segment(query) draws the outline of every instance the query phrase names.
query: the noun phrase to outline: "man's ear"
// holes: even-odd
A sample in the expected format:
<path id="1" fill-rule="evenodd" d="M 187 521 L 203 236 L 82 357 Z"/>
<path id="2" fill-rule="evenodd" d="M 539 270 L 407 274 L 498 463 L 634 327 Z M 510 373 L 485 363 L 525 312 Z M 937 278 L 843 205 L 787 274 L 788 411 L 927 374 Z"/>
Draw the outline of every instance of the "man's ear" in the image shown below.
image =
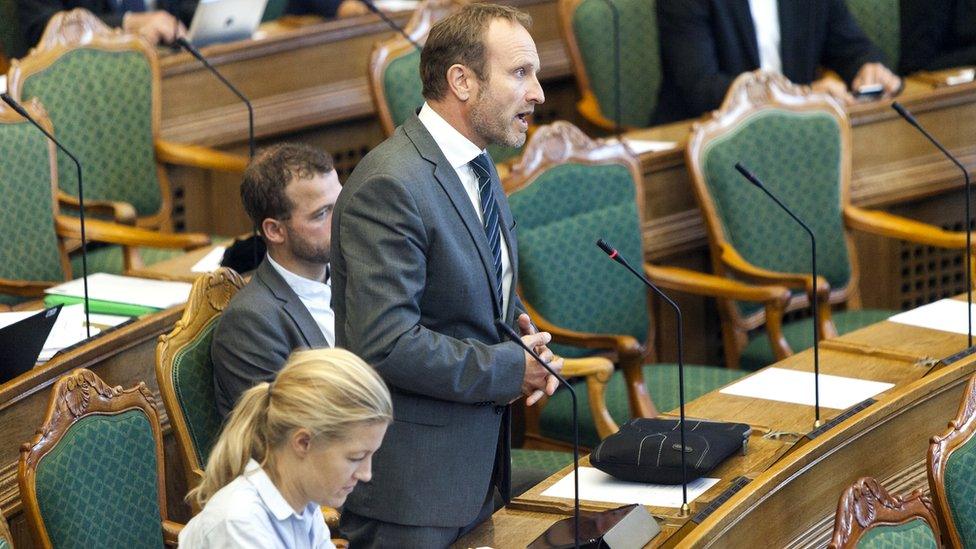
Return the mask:
<path id="1" fill-rule="evenodd" d="M 451 66 L 447 72 L 447 80 L 450 90 L 458 100 L 465 102 L 475 95 L 476 89 L 476 80 L 471 69 L 464 65 L 458 63 Z"/>
<path id="2" fill-rule="evenodd" d="M 284 243 L 285 238 L 285 229 L 282 221 L 271 218 L 266 218 L 262 221 L 261 228 L 261 232 L 267 242 L 278 244 Z"/>

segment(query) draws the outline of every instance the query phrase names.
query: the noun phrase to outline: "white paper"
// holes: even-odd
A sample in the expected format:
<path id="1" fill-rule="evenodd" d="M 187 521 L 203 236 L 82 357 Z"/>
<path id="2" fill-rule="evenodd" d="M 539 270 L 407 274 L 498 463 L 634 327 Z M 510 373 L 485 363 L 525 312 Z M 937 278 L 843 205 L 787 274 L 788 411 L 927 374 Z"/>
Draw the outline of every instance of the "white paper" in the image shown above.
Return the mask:
<path id="1" fill-rule="evenodd" d="M 419 3 L 419 0 L 374 0 L 374 4 L 381 10 L 385 12 L 411 11 L 416 9 Z"/>
<path id="2" fill-rule="evenodd" d="M 951 86 L 972 82 L 976 76 L 976 70 L 970 68 L 962 69 L 958 72 L 946 78 L 946 85 Z"/>
<path id="3" fill-rule="evenodd" d="M 191 267 L 191 272 L 200 273 L 204 273 L 211 272 L 220 267 L 220 263 L 226 250 L 226 246 L 217 246 L 195 264 Z"/>
<path id="4" fill-rule="evenodd" d="M 651 152 L 656 152 L 674 149 L 677 145 L 677 142 L 636 139 L 625 137 L 624 141 L 634 153 L 638 155 Z M 605 140 L 609 143 L 617 143 L 618 141 L 615 137 Z"/>
<path id="5" fill-rule="evenodd" d="M 815 401 L 814 388 L 814 374 L 810 372 L 773 368 L 766 368 L 719 391 L 725 394 L 814 406 Z M 832 375 L 820 374 L 819 386 L 820 406 L 835 409 L 845 409 L 874 396 L 894 386 L 894 384 Z"/>
<path id="6" fill-rule="evenodd" d="M 7 80 L 5 75 L 0 75 L 0 93 L 5 93 L 7 90 Z"/>
<path id="7" fill-rule="evenodd" d="M 192 286 L 190 283 L 147 279 L 103 273 L 88 275 L 89 299 L 108 301 L 162 309 L 186 302 Z M 83 279 L 78 279 L 47 289 L 45 293 L 83 298 Z"/>
<path id="8" fill-rule="evenodd" d="M 897 314 L 889 318 L 890 321 L 908 325 L 961 334 L 968 334 L 967 302 L 951 299 L 944 299 L 909 311 Z M 976 320 L 976 305 L 974 305 L 973 316 Z"/>
<path id="9" fill-rule="evenodd" d="M 682 485 L 661 485 L 622 481 L 592 467 L 579 467 L 579 492 L 581 500 L 596 501 L 624 504 L 632 504 L 637 503 L 650 506 L 679 508 L 682 504 Z M 571 472 L 542 493 L 543 496 L 573 499 L 574 495 L 573 473 Z M 703 477 L 688 483 L 688 498 L 689 504 L 719 481 L 719 479 Z"/>
<path id="10" fill-rule="evenodd" d="M 86 339 L 87 335 L 84 325 L 84 309 L 82 304 L 63 306 L 38 358 L 38 362 L 45 362 L 62 349 L 68 347 Z M 0 313 L 0 328 L 5 327 L 36 314 L 41 310 Z M 128 317 L 110 315 L 90 314 L 92 323 L 107 326 L 116 326 L 128 320 Z M 93 326 L 91 330 L 92 337 L 100 332 L 100 328 Z"/>

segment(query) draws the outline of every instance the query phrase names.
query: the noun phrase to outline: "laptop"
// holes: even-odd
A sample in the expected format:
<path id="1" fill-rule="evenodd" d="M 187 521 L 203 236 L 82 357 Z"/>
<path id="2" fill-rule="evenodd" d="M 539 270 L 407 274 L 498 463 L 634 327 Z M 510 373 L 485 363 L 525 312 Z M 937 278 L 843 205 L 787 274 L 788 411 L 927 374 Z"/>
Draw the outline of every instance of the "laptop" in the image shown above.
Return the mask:
<path id="1" fill-rule="evenodd" d="M 259 26 L 268 0 L 201 0 L 196 9 L 188 33 L 187 40 L 198 47 L 216 43 L 230 42 L 250 38 Z"/>
<path id="2" fill-rule="evenodd" d="M 0 329 L 0 383 L 4 383 L 30 370 L 34 367 L 41 352 L 54 326 L 62 307 L 58 305 L 11 324 Z"/>

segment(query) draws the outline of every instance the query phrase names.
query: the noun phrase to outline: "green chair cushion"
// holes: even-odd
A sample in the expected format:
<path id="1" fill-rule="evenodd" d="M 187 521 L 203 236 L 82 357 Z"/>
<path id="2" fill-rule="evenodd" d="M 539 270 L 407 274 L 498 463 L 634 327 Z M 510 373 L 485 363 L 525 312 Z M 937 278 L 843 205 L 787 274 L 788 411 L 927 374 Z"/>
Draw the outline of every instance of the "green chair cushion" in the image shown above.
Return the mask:
<path id="1" fill-rule="evenodd" d="M 930 548 L 935 549 L 937 546 L 934 534 L 929 524 L 920 518 L 916 518 L 900 525 L 890 525 L 884 524 L 872 527 L 865 532 L 856 545 L 857 549 L 921 549 Z"/>
<path id="2" fill-rule="evenodd" d="M 949 510 L 964 546 L 971 547 L 976 543 L 976 436 L 954 450 L 947 459 L 944 479 L 946 495 L 949 505 Z"/>
<path id="3" fill-rule="evenodd" d="M 419 69 L 420 53 L 413 49 L 388 63 L 382 76 L 382 84 L 385 96 L 394 126 L 399 126 L 423 105 L 422 86 Z"/>
<path id="4" fill-rule="evenodd" d="M 836 311 L 832 313 L 832 318 L 839 334 L 845 334 L 884 320 L 896 313 L 896 311 L 884 310 L 865 309 L 855 310 Z M 741 354 L 740 361 L 740 368 L 751 371 L 757 370 L 776 362 L 768 337 L 764 331 L 753 335 Z M 813 341 L 813 319 L 809 317 L 785 324 L 782 332 L 795 353 L 812 347 Z"/>
<path id="5" fill-rule="evenodd" d="M 519 495 L 541 482 L 559 470 L 573 463 L 573 454 L 569 452 L 551 451 L 528 449 L 512 449 L 512 476 L 511 480 L 513 497 Z"/>
<path id="6" fill-rule="evenodd" d="M 36 485 L 39 508 L 54 547 L 67 549 L 105 546 L 107 539 L 116 547 L 163 547 L 161 515 L 158 503 L 158 483 L 155 439 L 149 419 L 142 410 L 130 410 L 114 415 L 88 415 L 72 425 L 54 449 L 41 459 L 36 468 Z"/>
<path id="7" fill-rule="evenodd" d="M 89 273 L 96 273 L 101 272 L 115 274 L 122 274 L 124 270 L 122 246 L 106 245 L 104 246 L 97 246 L 89 250 L 88 257 L 88 267 Z M 169 259 L 177 257 L 185 253 L 183 250 L 177 249 L 145 248 L 139 248 L 138 252 L 143 262 L 147 266 Z M 82 260 L 80 252 L 74 252 L 71 257 L 72 272 L 74 277 L 82 277 Z"/>
<path id="8" fill-rule="evenodd" d="M 666 412 L 679 408 L 678 381 L 678 369 L 676 364 L 653 364 L 643 366 L 646 387 L 659 412 Z M 540 429 L 542 436 L 571 443 L 574 438 L 571 427 L 572 415 L 572 398 L 568 391 L 560 389 L 549 400 L 542 412 L 540 420 Z M 685 365 L 685 397 L 688 402 L 744 376 L 749 372 L 709 366 Z M 617 370 L 607 385 L 605 397 L 607 407 L 615 422 L 621 425 L 631 418 L 625 382 L 622 371 Z M 579 413 L 580 444 L 592 448 L 600 442 L 589 406 L 589 398 L 584 383 L 576 383 Z"/>
<path id="9" fill-rule="evenodd" d="M 197 335 L 195 339 L 178 352 L 173 359 L 172 381 L 180 407 L 185 417 L 197 457 L 201 465 L 205 465 L 221 426 L 221 421 L 217 413 L 213 381 L 213 365 L 210 352 L 214 328 L 219 317 L 215 316 Z"/>
<path id="10" fill-rule="evenodd" d="M 865 33 L 878 48 L 884 53 L 889 67 L 898 67 L 900 59 L 900 33 L 901 29 L 899 0 L 847 0 L 847 6 L 851 14 Z"/>

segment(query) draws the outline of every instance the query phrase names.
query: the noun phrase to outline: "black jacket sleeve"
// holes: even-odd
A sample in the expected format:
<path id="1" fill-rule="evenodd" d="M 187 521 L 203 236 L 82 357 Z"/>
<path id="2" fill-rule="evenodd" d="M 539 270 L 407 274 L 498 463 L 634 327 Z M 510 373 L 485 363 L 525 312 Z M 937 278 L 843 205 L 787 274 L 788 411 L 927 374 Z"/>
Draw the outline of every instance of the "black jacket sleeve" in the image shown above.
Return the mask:
<path id="1" fill-rule="evenodd" d="M 288 0 L 285 13 L 295 15 L 319 15 L 326 18 L 335 18 L 339 5 L 343 0 Z"/>
<path id="2" fill-rule="evenodd" d="M 844 0 L 829 0 L 826 34 L 822 62 L 824 66 L 837 72 L 849 85 L 864 64 L 872 62 L 885 63 L 884 56 L 881 52 L 864 33 L 848 10 Z"/>
<path id="3" fill-rule="evenodd" d="M 936 70 L 976 64 L 976 0 L 903 0 L 900 2 L 901 50 L 898 71 L 905 75 L 922 70 Z"/>

